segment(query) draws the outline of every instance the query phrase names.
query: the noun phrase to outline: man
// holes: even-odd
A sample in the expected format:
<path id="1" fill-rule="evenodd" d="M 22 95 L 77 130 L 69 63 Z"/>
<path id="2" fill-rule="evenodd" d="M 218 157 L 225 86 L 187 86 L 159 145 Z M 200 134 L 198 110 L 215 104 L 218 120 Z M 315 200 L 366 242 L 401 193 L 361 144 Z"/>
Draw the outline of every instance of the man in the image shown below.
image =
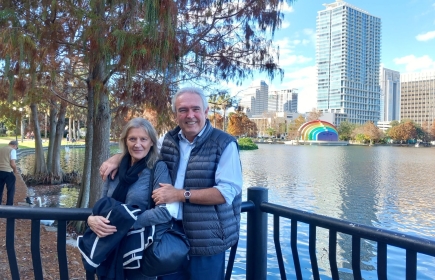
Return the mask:
<path id="1" fill-rule="evenodd" d="M 163 138 L 160 152 L 163 161 L 167 164 L 174 185 L 168 184 L 160 184 L 161 187 L 153 192 L 152 198 L 157 205 L 164 203 L 176 221 L 175 225 L 181 230 L 185 232 L 191 244 L 190 259 L 182 271 L 176 274 L 160 277 L 162 279 L 220 280 L 224 279 L 225 262 L 225 251 L 237 242 L 239 237 L 240 223 L 241 192 L 243 181 L 237 143 L 234 137 L 220 130 L 213 128 L 207 118 L 209 108 L 207 100 L 201 89 L 190 87 L 180 89 L 172 99 L 172 106 L 178 125 L 175 129 L 167 133 Z M 119 164 L 119 158 L 115 156 L 101 165 L 100 172 L 104 179 Z"/>
<path id="2" fill-rule="evenodd" d="M 7 196 L 6 205 L 13 205 L 14 196 L 15 192 L 15 184 L 16 178 L 14 173 L 18 173 L 15 161 L 17 158 L 16 151 L 18 148 L 18 141 L 10 141 L 8 146 L 0 148 L 0 205 L 2 200 L 4 187 L 6 183 L 7 191 Z"/>

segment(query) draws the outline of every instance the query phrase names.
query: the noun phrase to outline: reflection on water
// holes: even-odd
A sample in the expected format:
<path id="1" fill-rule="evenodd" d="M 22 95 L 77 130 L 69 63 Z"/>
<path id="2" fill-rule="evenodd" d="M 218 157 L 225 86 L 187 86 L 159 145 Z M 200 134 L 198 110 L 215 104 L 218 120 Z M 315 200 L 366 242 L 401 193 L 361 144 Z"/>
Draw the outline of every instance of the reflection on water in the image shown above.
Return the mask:
<path id="1" fill-rule="evenodd" d="M 270 202 L 366 225 L 392 230 L 423 237 L 435 239 L 435 216 L 435 206 L 433 199 L 435 192 L 432 175 L 435 168 L 435 148 L 397 147 L 355 147 L 351 146 L 339 147 L 274 145 L 262 144 L 257 151 L 241 151 L 244 176 L 244 201 L 246 197 L 246 188 L 252 186 L 263 186 L 268 188 Z M 352 279 L 351 256 L 351 238 L 339 233 L 337 246 L 339 251 L 337 259 L 340 270 L 340 279 Z M 363 239 L 360 246 L 363 253 L 361 260 L 362 275 L 364 279 L 376 279 L 376 244 Z M 400 249 L 389 247 L 388 276 L 392 279 L 402 279 L 404 274 L 404 256 Z M 311 274 L 308 251 L 308 226 L 299 223 L 299 242 L 298 246 L 303 267 L 304 279 L 310 278 Z M 319 230 L 317 245 L 319 267 L 321 267 L 322 280 L 330 277 L 329 266 L 327 257 L 328 241 L 326 231 Z M 435 260 L 419 255 L 419 272 L 418 279 L 433 279 L 427 271 L 434 270 Z M 274 244 L 270 243 L 268 261 L 269 279 L 279 279 L 279 272 L 275 257 Z M 284 254 L 288 254 L 285 262 L 287 274 L 294 277 L 294 271 L 290 245 L 282 242 Z M 288 240 L 290 232 L 290 222 L 281 221 L 281 240 Z M 272 240 L 271 229 L 269 240 Z M 269 222 L 272 226 L 272 217 Z"/>
<path id="2" fill-rule="evenodd" d="M 433 201 L 435 192 L 432 173 L 435 168 L 435 148 L 395 147 L 356 147 L 350 146 L 338 147 L 275 145 L 261 144 L 258 150 L 241 152 L 244 179 L 243 196 L 246 201 L 247 187 L 260 186 L 268 188 L 270 202 L 370 226 L 402 232 L 408 234 L 435 239 L 435 205 Z M 351 265 L 351 241 L 349 236 L 340 233 L 337 238 L 338 253 L 337 257 L 340 279 L 353 279 Z M 376 269 L 376 244 L 366 240 L 361 240 L 361 249 L 363 253 L 361 258 L 362 278 L 367 279 L 377 279 Z M 328 260 L 328 236 L 326 230 L 318 229 L 316 249 L 322 279 L 331 279 Z M 403 250 L 388 246 L 388 279 L 402 279 L 405 272 L 405 256 Z M 308 251 L 308 225 L 299 222 L 298 245 L 304 279 L 311 279 L 311 269 Z M 242 214 L 241 234 L 232 279 L 245 279 L 246 243 L 246 215 Z M 295 274 L 289 241 L 290 231 L 290 222 L 282 219 L 280 224 L 282 247 L 285 267 L 289 279 L 294 278 Z M 270 215 L 269 223 L 268 256 L 268 279 L 280 279 L 272 233 L 273 221 Z M 61 166 L 69 173 L 81 164 L 84 156 L 84 149 L 69 149 Z M 435 263 L 434 259 L 419 254 L 418 259 L 418 279 L 432 279 Z"/>
<path id="3" fill-rule="evenodd" d="M 61 161 L 60 164 L 62 168 L 65 173 L 69 173 L 73 171 L 82 171 L 84 162 L 84 148 L 72 148 L 66 147 L 63 149 L 61 149 L 61 153 L 60 157 Z M 35 153 L 31 153 L 23 156 L 18 156 L 18 165 L 20 169 L 23 174 L 32 174 L 34 171 Z M 45 157 L 48 155 L 45 151 Z"/>

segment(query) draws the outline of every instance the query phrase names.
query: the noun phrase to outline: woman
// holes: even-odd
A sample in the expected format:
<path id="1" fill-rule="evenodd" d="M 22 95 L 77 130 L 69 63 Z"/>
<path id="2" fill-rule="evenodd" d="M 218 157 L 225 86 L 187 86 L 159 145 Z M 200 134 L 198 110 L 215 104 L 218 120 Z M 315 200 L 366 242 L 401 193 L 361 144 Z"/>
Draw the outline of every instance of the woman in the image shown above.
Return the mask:
<path id="1" fill-rule="evenodd" d="M 172 217 L 165 206 L 161 207 L 160 206 L 147 210 L 150 195 L 153 190 L 159 187 L 159 183 L 171 183 L 171 179 L 166 164 L 158 160 L 157 133 L 151 124 L 146 120 L 142 118 L 134 118 L 127 123 L 122 132 L 119 143 L 121 153 L 124 154 L 118 173 L 113 180 L 109 178 L 105 182 L 103 188 L 102 197 L 109 196 L 130 206 L 136 206 L 142 210 L 133 225 L 132 229 L 141 229 L 145 227 L 170 221 Z M 96 215 L 91 215 L 87 221 L 90 229 L 101 239 L 108 236 L 117 234 L 117 226 L 111 225 L 109 220 L 102 216 Z M 149 279 L 141 274 L 140 269 L 125 269 L 124 263 L 124 278 L 129 280 L 136 279 Z M 150 178 L 152 169 L 154 172 L 152 186 L 150 184 Z M 97 267 L 97 275 L 101 276 Z M 106 265 L 106 267 L 111 267 L 111 265 Z M 119 266 L 119 259 L 117 265 Z"/>

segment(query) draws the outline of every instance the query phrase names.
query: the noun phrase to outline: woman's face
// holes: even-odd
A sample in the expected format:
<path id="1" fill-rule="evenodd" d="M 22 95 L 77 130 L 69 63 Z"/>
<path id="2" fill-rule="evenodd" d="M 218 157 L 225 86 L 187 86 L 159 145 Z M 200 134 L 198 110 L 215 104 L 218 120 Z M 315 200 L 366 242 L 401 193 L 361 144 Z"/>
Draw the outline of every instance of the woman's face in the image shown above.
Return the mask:
<path id="1" fill-rule="evenodd" d="M 128 151 L 131 156 L 132 160 L 132 165 L 146 156 L 150 150 L 153 144 L 147 132 L 142 128 L 131 128 L 128 133 L 126 139 L 126 143 Z"/>

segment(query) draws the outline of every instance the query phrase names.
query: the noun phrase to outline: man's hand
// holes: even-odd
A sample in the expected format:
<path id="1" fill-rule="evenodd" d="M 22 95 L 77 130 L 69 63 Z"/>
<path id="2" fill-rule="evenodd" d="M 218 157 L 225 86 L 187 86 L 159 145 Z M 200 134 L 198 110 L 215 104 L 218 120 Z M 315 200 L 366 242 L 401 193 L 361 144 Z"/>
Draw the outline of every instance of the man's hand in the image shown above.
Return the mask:
<path id="1" fill-rule="evenodd" d="M 154 190 L 152 194 L 152 198 L 154 201 L 156 205 L 169 203 L 173 202 L 184 201 L 184 190 L 180 190 L 175 188 L 171 184 L 159 183 L 160 187 L 158 189 Z"/>
<path id="2" fill-rule="evenodd" d="M 100 175 L 102 178 L 104 182 L 108 176 L 111 175 L 112 180 L 113 180 L 118 171 L 118 167 L 122 159 L 123 155 L 121 154 L 116 154 L 104 162 L 102 164 L 99 170 L 100 171 Z"/>
<path id="3" fill-rule="evenodd" d="M 87 221 L 89 226 L 94 233 L 100 238 L 102 238 L 112 234 L 116 232 L 117 231 L 115 226 L 109 224 L 110 222 L 109 220 L 101 216 L 89 216 Z"/>

